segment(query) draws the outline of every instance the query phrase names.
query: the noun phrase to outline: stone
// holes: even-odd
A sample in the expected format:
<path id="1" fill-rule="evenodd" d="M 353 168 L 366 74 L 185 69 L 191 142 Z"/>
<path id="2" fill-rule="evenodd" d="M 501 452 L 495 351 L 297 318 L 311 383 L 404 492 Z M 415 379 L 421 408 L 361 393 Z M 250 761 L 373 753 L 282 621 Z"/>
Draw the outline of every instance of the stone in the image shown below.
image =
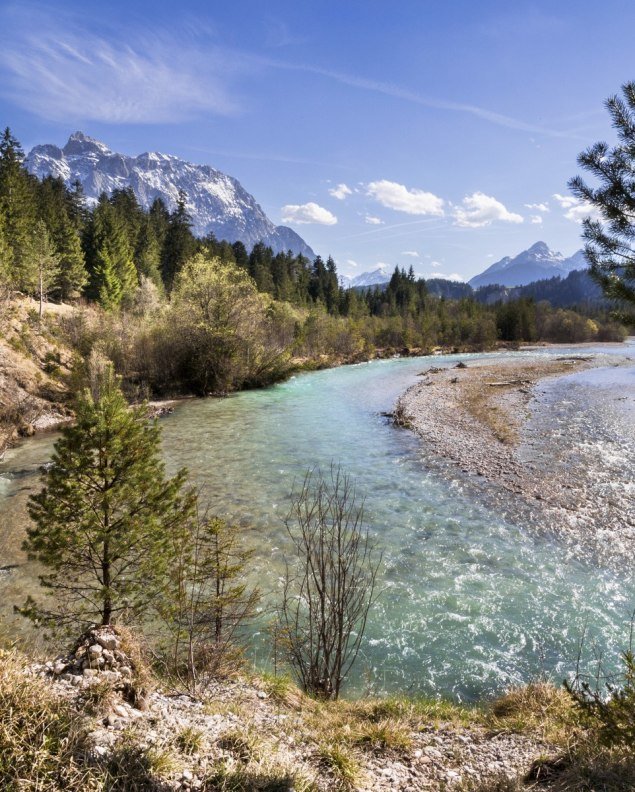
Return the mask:
<path id="1" fill-rule="evenodd" d="M 97 643 L 90 646 L 88 650 L 89 656 L 93 658 L 101 656 L 103 651 L 103 647 Z"/>
<path id="2" fill-rule="evenodd" d="M 101 633 L 103 634 L 98 634 L 96 638 L 101 647 L 108 650 L 113 651 L 117 649 L 119 645 L 119 641 L 115 635 L 111 633 Z"/>

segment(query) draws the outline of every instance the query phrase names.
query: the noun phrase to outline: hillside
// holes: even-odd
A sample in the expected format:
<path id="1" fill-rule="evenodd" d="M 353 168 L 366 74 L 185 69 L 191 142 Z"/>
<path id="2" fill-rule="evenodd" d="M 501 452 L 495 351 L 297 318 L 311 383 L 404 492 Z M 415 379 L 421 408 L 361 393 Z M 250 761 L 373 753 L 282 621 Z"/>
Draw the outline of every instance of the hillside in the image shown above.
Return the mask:
<path id="1" fill-rule="evenodd" d="M 9 443 L 38 431 L 56 426 L 68 420 L 70 413 L 66 403 L 69 394 L 67 381 L 72 361 L 72 352 L 66 344 L 52 334 L 46 323 L 39 324 L 34 300 L 21 300 L 6 308 L 7 316 L 3 317 L 0 344 L 0 460 Z M 59 314 L 70 309 L 66 306 L 48 305 L 47 310 Z"/>

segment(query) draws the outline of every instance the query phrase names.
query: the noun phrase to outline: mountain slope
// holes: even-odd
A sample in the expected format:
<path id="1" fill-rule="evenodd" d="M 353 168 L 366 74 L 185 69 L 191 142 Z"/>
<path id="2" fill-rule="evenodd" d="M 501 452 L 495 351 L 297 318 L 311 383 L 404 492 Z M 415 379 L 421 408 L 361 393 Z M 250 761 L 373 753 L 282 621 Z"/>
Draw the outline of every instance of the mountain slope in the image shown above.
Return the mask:
<path id="1" fill-rule="evenodd" d="M 586 269 L 588 265 L 582 251 L 577 252 L 569 258 L 565 258 L 562 254 L 551 250 L 544 242 L 537 242 L 527 250 L 512 258 L 507 256 L 492 265 L 483 272 L 470 279 L 469 284 L 474 288 L 495 284 L 512 287 L 525 285 L 535 281 L 558 276 L 565 277 L 574 270 Z"/>
<path id="2" fill-rule="evenodd" d="M 157 197 L 163 199 L 170 210 L 174 209 L 181 190 L 185 192 L 187 209 L 192 219 L 194 233 L 201 237 L 212 232 L 217 238 L 232 242 L 241 240 L 249 250 L 256 242 L 263 241 L 277 252 L 289 250 L 313 258 L 315 254 L 299 235 L 287 227 L 274 225 L 253 197 L 236 179 L 209 166 L 190 163 L 174 156 L 158 153 L 146 153 L 133 157 L 113 152 L 104 144 L 80 132 L 72 134 L 63 149 L 51 144 L 35 146 L 24 161 L 27 169 L 39 178 L 50 176 L 59 177 L 69 186 L 77 180 L 81 183 L 88 201 L 94 203 L 103 192 L 111 194 L 113 190 L 131 187 L 142 206 L 147 209 Z"/>

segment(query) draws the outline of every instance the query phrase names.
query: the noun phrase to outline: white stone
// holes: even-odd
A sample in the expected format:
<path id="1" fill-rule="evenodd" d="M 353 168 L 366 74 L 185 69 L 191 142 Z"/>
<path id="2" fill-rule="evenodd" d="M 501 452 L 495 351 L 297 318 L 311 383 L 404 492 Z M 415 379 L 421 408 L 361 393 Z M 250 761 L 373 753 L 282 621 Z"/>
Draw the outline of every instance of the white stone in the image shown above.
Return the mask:
<path id="1" fill-rule="evenodd" d="M 118 648 L 119 642 L 116 636 L 112 634 L 106 633 L 108 634 L 98 634 L 97 639 L 98 643 L 105 649 L 112 651 L 116 650 Z"/>

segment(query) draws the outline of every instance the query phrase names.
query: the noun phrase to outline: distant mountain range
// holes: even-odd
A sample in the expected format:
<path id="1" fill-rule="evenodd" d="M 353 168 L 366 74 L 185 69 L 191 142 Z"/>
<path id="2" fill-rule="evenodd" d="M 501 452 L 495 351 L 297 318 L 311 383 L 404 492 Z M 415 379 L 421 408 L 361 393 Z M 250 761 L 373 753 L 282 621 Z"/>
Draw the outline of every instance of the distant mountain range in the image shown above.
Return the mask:
<path id="1" fill-rule="evenodd" d="M 475 290 L 484 286 L 497 285 L 507 287 L 524 286 L 534 282 L 555 277 L 565 278 L 574 270 L 587 270 L 588 264 L 581 249 L 568 258 L 558 252 L 552 251 L 544 242 L 540 241 L 514 257 L 507 256 L 493 264 L 481 273 L 473 277 L 467 284 Z M 345 288 L 359 288 L 387 284 L 390 280 L 394 268 L 382 265 L 376 269 L 353 277 L 340 276 L 341 285 Z M 438 280 L 440 284 L 455 282 L 442 279 L 425 280 L 430 284 Z M 471 291 L 465 283 L 460 293 L 464 294 Z M 432 288 L 432 291 L 444 292 L 445 287 Z"/>
<path id="2" fill-rule="evenodd" d="M 296 254 L 302 254 L 312 259 L 316 256 L 308 244 L 293 230 L 285 226 L 276 226 L 266 215 L 253 196 L 244 189 L 238 180 L 209 166 L 193 164 L 174 156 L 158 153 L 144 153 L 134 157 L 113 152 L 104 144 L 80 132 L 74 132 L 63 148 L 49 144 L 35 146 L 26 157 L 25 164 L 29 172 L 42 179 L 47 176 L 60 177 L 69 187 L 77 180 L 82 184 L 88 203 L 95 203 L 102 193 L 112 194 L 113 190 L 131 187 L 141 205 L 147 209 L 156 198 L 161 198 L 171 211 L 175 208 L 180 189 L 186 194 L 186 206 L 192 220 L 193 232 L 200 237 L 213 232 L 217 239 L 231 242 L 242 241 L 249 250 L 260 240 L 277 252 L 290 250 Z"/>
<path id="3" fill-rule="evenodd" d="M 470 279 L 469 283 L 474 289 L 494 284 L 511 287 L 527 285 L 532 282 L 556 276 L 567 277 L 571 271 L 587 269 L 588 264 L 581 249 L 568 258 L 564 257 L 561 253 L 553 251 L 543 242 L 539 241 L 513 258 L 508 256 L 493 264 L 483 272 Z"/>

